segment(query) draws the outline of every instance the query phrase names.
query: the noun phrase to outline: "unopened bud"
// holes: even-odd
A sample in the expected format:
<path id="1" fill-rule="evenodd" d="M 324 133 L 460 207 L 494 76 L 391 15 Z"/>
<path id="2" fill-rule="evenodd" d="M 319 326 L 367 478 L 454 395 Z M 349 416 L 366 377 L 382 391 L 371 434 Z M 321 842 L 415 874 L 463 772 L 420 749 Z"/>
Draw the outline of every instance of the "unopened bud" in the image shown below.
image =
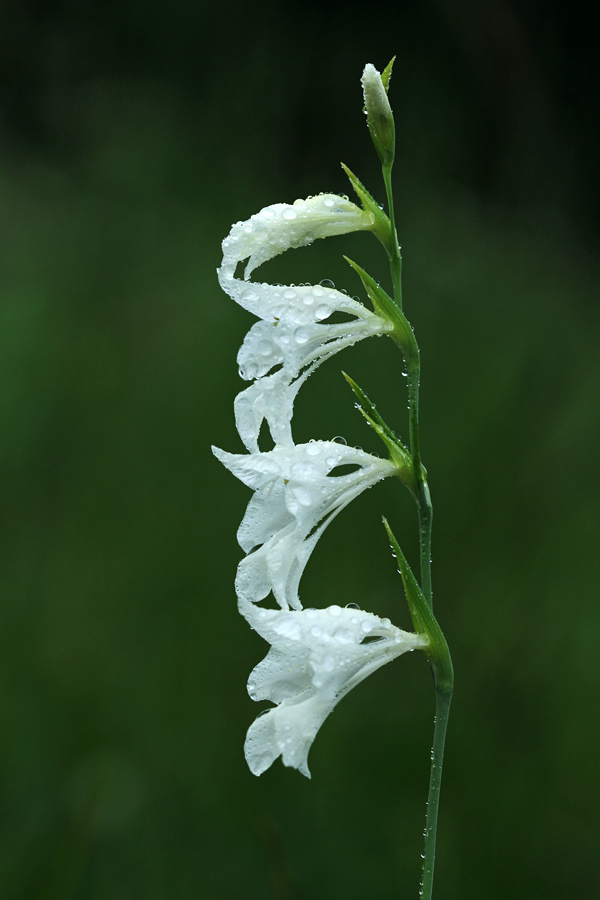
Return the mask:
<path id="1" fill-rule="evenodd" d="M 395 137 L 394 118 L 381 75 L 372 64 L 367 64 L 364 69 L 361 81 L 363 89 L 367 122 L 373 142 L 384 165 L 391 165 L 394 159 Z"/>

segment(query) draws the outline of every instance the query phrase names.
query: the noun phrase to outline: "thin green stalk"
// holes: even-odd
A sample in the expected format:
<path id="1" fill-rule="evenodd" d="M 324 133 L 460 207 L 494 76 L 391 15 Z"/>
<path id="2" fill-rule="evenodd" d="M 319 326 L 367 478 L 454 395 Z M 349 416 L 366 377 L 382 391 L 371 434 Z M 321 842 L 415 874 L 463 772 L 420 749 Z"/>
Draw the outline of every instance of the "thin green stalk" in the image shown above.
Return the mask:
<path id="1" fill-rule="evenodd" d="M 429 639 L 428 655 L 434 678 L 436 698 L 436 707 L 423 858 L 423 869 L 420 893 L 422 900 L 432 900 L 438 813 L 445 741 L 453 687 L 453 667 L 447 643 L 432 612 L 431 557 L 432 506 L 425 470 L 421 461 L 419 434 L 419 405 L 420 359 L 418 348 L 411 331 L 408 344 L 405 333 L 397 336 L 397 342 L 404 353 L 408 377 L 410 450 L 416 485 L 416 497 L 418 509 L 421 581 L 420 588 L 386 522 L 385 523 L 399 562 L 405 589 L 415 627 L 424 630 Z M 396 231 L 391 177 L 395 146 L 395 135 L 392 112 L 385 97 L 376 103 L 371 122 L 369 118 L 369 94 L 365 86 L 365 98 L 369 126 L 376 147 L 381 157 L 391 231 L 391 240 L 388 247 L 394 300 L 402 312 L 401 254 Z M 385 88 L 387 92 L 393 60 L 386 72 Z"/>
<path id="2" fill-rule="evenodd" d="M 418 510 L 420 553 L 421 584 L 423 592 L 430 606 L 432 605 L 431 560 L 431 538 L 433 513 L 429 489 L 426 479 L 425 471 L 421 461 L 419 435 L 419 398 L 420 364 L 417 357 L 417 363 L 408 367 L 409 424 L 410 449 L 415 474 L 417 489 L 416 495 Z"/>
<path id="3" fill-rule="evenodd" d="M 445 741 L 452 693 L 452 689 L 440 690 L 436 685 L 436 709 L 430 778 L 425 833 L 425 844 L 420 895 L 422 900 L 431 900 L 433 887 L 438 814 Z"/>
<path id="4" fill-rule="evenodd" d="M 383 175 L 387 198 L 389 219 L 390 219 L 392 242 L 390 261 L 394 300 L 402 312 L 402 294 L 401 277 L 402 263 L 401 254 L 396 232 L 391 178 L 392 164 L 382 166 Z"/>
<path id="5" fill-rule="evenodd" d="M 411 453 L 417 485 L 417 496 L 420 551 L 420 564 L 422 589 L 431 607 L 432 605 L 431 557 L 432 507 L 429 490 L 421 461 L 419 443 L 419 397 L 420 365 L 417 348 L 415 361 L 408 364 L 409 414 L 409 428 Z M 391 177 L 393 163 L 381 166 L 386 191 L 392 239 L 390 262 L 394 300 L 402 311 L 402 289 L 401 280 L 402 262 L 395 224 L 395 218 Z"/>

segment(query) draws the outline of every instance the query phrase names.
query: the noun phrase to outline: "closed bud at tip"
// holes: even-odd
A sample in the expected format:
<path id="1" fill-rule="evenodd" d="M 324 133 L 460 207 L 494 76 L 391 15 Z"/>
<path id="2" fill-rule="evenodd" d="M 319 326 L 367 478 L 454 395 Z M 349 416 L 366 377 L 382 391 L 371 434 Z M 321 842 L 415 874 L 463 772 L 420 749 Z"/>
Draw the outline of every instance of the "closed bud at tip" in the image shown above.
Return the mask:
<path id="1" fill-rule="evenodd" d="M 384 165 L 391 165 L 394 159 L 395 137 L 395 129 L 393 115 L 381 74 L 377 70 L 372 64 L 367 64 L 364 69 L 361 81 L 363 90 L 367 122 L 373 142 Z M 389 83 L 389 74 L 387 79 Z"/>

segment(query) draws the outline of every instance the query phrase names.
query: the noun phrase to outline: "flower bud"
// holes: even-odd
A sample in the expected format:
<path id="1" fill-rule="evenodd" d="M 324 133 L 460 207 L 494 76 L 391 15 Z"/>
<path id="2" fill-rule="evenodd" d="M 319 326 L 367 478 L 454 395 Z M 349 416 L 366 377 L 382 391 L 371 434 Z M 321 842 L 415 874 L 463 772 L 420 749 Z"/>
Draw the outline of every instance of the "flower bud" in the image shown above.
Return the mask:
<path id="1" fill-rule="evenodd" d="M 394 159 L 395 137 L 395 129 L 393 115 L 386 91 L 380 74 L 372 64 L 367 64 L 364 69 L 361 81 L 362 82 L 367 122 L 372 139 L 383 165 L 391 165 Z"/>

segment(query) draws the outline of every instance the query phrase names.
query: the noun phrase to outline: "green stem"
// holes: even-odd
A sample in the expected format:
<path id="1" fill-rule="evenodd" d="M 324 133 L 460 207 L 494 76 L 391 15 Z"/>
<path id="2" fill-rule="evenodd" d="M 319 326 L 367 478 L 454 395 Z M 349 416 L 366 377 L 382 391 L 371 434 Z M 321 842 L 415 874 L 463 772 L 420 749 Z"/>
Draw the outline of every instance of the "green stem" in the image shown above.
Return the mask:
<path id="1" fill-rule="evenodd" d="M 392 247 L 388 249 L 388 253 L 390 261 L 394 300 L 402 312 L 402 294 L 401 277 L 402 263 L 401 254 L 396 231 L 391 177 L 392 167 L 392 163 L 382 167 L 388 205 L 388 212 L 391 228 Z"/>
<path id="2" fill-rule="evenodd" d="M 418 355 L 416 361 L 408 367 L 409 421 L 410 450 L 414 469 L 417 489 L 416 496 L 418 509 L 421 582 L 422 590 L 431 608 L 432 606 L 431 557 L 431 539 L 433 510 L 425 471 L 421 461 L 419 435 L 419 399 L 420 365 Z"/>
<path id="3" fill-rule="evenodd" d="M 452 697 L 452 688 L 443 690 L 436 686 L 436 709 L 429 789 L 425 834 L 425 845 L 423 857 L 423 866 L 420 896 L 422 900 L 431 900 L 433 887 L 438 813 L 445 742 L 450 705 Z"/>
<path id="4" fill-rule="evenodd" d="M 431 608 L 432 604 L 431 559 L 432 506 L 424 468 L 421 462 L 419 443 L 419 393 L 420 371 L 419 351 L 413 336 L 412 357 L 406 360 L 409 380 L 409 426 L 411 454 L 417 486 L 416 496 L 418 509 L 421 581 L 423 591 Z M 402 290 L 401 281 L 402 259 L 396 231 L 391 177 L 392 163 L 382 167 L 388 205 L 388 212 L 391 228 L 391 246 L 388 250 L 395 302 L 402 312 Z"/>

